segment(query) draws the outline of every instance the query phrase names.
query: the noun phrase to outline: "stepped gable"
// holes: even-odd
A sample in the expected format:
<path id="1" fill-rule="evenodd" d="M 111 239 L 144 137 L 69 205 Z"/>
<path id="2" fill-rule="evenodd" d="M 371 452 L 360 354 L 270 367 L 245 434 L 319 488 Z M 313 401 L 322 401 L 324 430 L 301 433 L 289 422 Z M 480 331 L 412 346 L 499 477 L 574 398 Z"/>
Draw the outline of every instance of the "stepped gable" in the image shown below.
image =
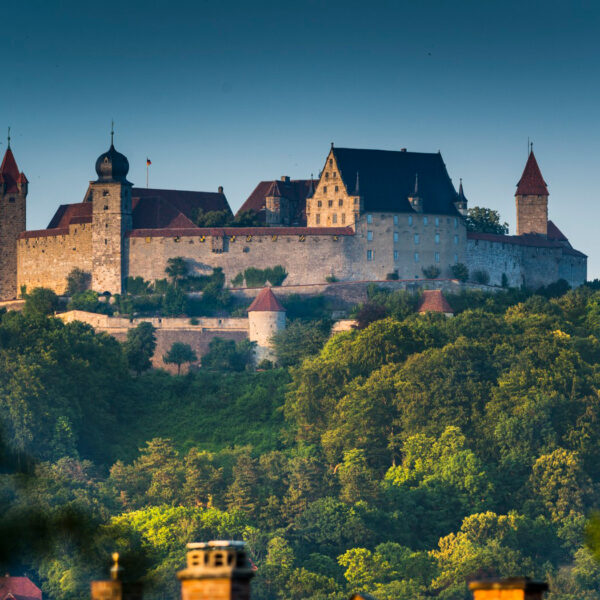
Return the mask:
<path id="1" fill-rule="evenodd" d="M 277 299 L 269 287 L 264 287 L 259 293 L 249 307 L 248 306 L 247 312 L 255 312 L 259 311 L 266 312 L 285 312 L 284 308 Z"/>
<path id="2" fill-rule="evenodd" d="M 4 184 L 6 187 L 6 192 L 18 192 L 18 183 L 25 181 L 27 181 L 24 174 L 20 173 L 12 151 L 10 147 L 8 147 L 5 153 L 0 169 L 0 184 Z"/>
<path id="3" fill-rule="evenodd" d="M 257 214 L 259 219 L 262 223 L 266 222 L 265 210 L 266 206 L 266 197 L 272 195 L 272 191 L 280 197 L 284 197 L 291 201 L 294 211 L 294 215 L 293 220 L 300 225 L 306 225 L 306 200 L 310 195 L 317 183 L 317 180 L 282 180 L 261 181 L 242 205 L 239 209 L 236 214 L 246 211 L 250 211 Z"/>
<path id="4" fill-rule="evenodd" d="M 517 185 L 517 190 L 515 195 L 535 195 L 548 196 L 549 194 L 546 183 L 543 178 L 535 157 L 533 151 L 531 151 L 528 158 L 524 171 Z"/>
<path id="5" fill-rule="evenodd" d="M 458 197 L 440 153 L 419 153 L 415 152 L 341 148 L 334 147 L 332 151 L 335 157 L 340 174 L 349 194 L 354 194 L 358 173 L 360 177 L 360 194 L 364 199 L 364 211 L 414 212 L 408 200 L 414 193 L 416 176 L 418 176 L 419 196 L 423 201 L 423 212 L 428 213 L 461 216 L 454 205 Z"/>
<path id="6" fill-rule="evenodd" d="M 17 577 L 5 576 L 0 578 L 0 600 L 14 599 L 15 600 L 42 600 L 42 591 L 27 577 Z"/>
<path id="7" fill-rule="evenodd" d="M 442 294 L 441 290 L 425 290 L 420 301 L 418 309 L 419 313 L 431 312 L 444 313 L 454 313 L 452 308 Z"/>

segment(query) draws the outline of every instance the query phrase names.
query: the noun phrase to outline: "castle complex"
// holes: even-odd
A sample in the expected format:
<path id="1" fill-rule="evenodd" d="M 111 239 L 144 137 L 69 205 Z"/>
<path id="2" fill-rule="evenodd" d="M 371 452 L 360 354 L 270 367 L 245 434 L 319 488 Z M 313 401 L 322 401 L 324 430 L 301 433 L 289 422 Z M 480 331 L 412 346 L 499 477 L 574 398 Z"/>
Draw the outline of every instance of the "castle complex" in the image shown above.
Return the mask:
<path id="1" fill-rule="evenodd" d="M 318 179 L 294 181 L 288 178 L 260 183 L 240 209 L 254 213 L 261 226 L 201 228 L 194 223 L 198 211 L 231 211 L 221 188 L 216 193 L 136 188 L 127 179 L 129 168 L 128 159 L 112 146 L 95 161 L 96 179 L 92 181 L 81 203 L 60 206 L 46 229 L 27 232 L 25 220 L 28 180 L 19 170 L 9 143 L 0 170 L 0 299 L 15 299 L 24 285 L 28 290 L 42 285 L 64 294 L 68 274 L 76 267 L 91 275 L 91 289 L 101 293 L 123 293 L 127 278 L 139 276 L 151 281 L 164 278 L 168 258 L 184 257 L 192 274 L 206 274 L 221 266 L 229 282 L 246 268 L 283 266 L 288 274 L 283 285 L 321 283 L 330 278 L 342 281 L 374 281 L 389 278 L 422 279 L 434 269 L 442 277 L 451 277 L 451 266 L 462 262 L 472 271 L 486 271 L 491 285 L 538 287 L 563 278 L 574 288 L 586 280 L 586 256 L 575 249 L 548 217 L 548 191 L 532 151 L 516 190 L 517 228 L 516 236 L 466 232 L 467 201 L 461 184 L 457 193 L 440 154 L 339 148 L 331 146 Z"/>

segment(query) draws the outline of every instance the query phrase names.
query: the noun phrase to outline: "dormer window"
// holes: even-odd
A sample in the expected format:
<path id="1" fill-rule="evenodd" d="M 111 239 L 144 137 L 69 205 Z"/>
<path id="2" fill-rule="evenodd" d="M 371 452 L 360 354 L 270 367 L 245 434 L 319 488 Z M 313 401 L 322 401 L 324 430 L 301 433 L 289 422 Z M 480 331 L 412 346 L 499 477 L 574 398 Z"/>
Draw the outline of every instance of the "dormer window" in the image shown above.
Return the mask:
<path id="1" fill-rule="evenodd" d="M 338 204 L 341 208 L 343 205 L 343 199 L 339 199 Z"/>
<path id="2" fill-rule="evenodd" d="M 335 186 L 335 192 L 338 192 L 339 190 L 338 186 Z"/>
<path id="3" fill-rule="evenodd" d="M 322 202 L 323 201 L 319 200 L 317 201 L 317 205 L 319 208 L 322 207 Z"/>
<path id="4" fill-rule="evenodd" d="M 323 193 L 327 193 L 327 186 L 324 186 L 323 189 Z"/>
<path id="5" fill-rule="evenodd" d="M 330 158 L 329 161 L 329 165 L 332 166 L 333 164 L 333 159 Z"/>
<path id="6" fill-rule="evenodd" d="M 326 172 L 325 175 L 326 179 L 330 178 L 329 177 L 329 172 Z"/>

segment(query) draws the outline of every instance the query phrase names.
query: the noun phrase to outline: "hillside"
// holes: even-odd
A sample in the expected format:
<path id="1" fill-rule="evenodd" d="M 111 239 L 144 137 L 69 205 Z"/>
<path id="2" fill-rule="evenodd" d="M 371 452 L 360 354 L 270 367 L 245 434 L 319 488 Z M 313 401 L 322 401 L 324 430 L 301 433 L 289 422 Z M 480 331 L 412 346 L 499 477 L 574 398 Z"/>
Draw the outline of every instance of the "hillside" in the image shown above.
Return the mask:
<path id="1" fill-rule="evenodd" d="M 466 581 L 474 577 L 524 575 L 550 580 L 553 599 L 598 598 L 600 567 L 583 541 L 587 519 L 600 498 L 600 293 L 588 287 L 553 298 L 510 291 L 493 295 L 469 294 L 448 298 L 458 313 L 454 318 L 414 314 L 414 303 L 405 295 L 372 291 L 370 303 L 356 311 L 366 328 L 339 334 L 325 342 L 322 324 L 305 320 L 290 327 L 297 353 L 288 352 L 290 366 L 258 373 L 203 370 L 179 378 L 153 371 L 136 377 L 128 370 L 121 344 L 82 325 L 26 314 L 6 313 L 0 323 L 0 386 L 4 447 L 0 485 L 0 538 L 13 540 L 9 551 L 0 548 L 0 561 L 5 570 L 28 572 L 50 598 L 67 599 L 84 596 L 90 579 L 102 575 L 109 550 L 118 549 L 131 576 L 144 577 L 150 599 L 178 593 L 173 573 L 183 563 L 185 541 L 225 537 L 247 539 L 258 574 L 253 586 L 253 599 L 340 599 L 361 588 L 382 600 L 437 597 L 449 600 L 467 598 Z"/>

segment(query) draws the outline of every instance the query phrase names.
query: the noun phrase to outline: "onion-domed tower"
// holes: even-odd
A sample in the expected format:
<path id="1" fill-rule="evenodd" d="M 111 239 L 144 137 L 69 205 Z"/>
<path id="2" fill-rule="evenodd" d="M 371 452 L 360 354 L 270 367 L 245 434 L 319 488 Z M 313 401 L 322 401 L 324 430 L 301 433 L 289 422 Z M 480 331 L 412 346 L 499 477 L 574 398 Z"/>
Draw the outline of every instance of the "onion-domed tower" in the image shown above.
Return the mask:
<path id="1" fill-rule="evenodd" d="M 129 164 L 127 158 L 116 150 L 113 143 L 113 134 L 111 131 L 111 145 L 108 151 L 98 157 L 95 167 L 98 179 L 90 183 L 90 189 L 87 199 L 93 203 L 92 236 L 92 288 L 99 293 L 110 292 L 111 294 L 122 293 L 127 273 L 127 244 L 126 235 L 132 226 L 132 204 L 131 193 L 132 185 L 127 179 Z"/>

